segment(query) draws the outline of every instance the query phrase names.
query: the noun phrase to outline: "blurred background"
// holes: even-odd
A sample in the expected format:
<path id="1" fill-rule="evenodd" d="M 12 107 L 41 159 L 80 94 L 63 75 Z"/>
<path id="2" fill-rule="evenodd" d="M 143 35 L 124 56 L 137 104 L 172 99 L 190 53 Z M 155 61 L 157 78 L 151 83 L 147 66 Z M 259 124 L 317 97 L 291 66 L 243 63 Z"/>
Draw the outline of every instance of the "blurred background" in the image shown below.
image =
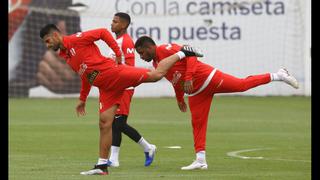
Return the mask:
<path id="1" fill-rule="evenodd" d="M 275 72 L 282 67 L 286 67 L 298 80 L 301 88 L 297 90 L 280 83 L 274 83 L 256 88 L 240 94 L 257 96 L 278 95 L 285 96 L 294 95 L 311 96 L 311 2 L 304 0 L 200 0 L 196 1 L 188 0 L 55 0 L 9 0 L 9 32 L 8 36 L 9 44 L 9 97 L 75 97 L 79 96 L 80 83 L 79 78 L 64 62 L 53 53 L 46 50 L 39 36 L 39 31 L 46 23 L 54 23 L 67 35 L 82 31 L 104 27 L 111 31 L 111 22 L 114 14 L 119 11 L 128 13 L 131 17 L 132 22 L 128 30 L 134 41 L 139 37 L 145 35 L 151 36 L 159 44 L 168 43 L 189 44 L 199 48 L 206 54 L 200 60 L 230 74 L 240 77 L 268 72 Z M 133 97 L 157 97 L 174 96 L 174 92 L 169 83 L 164 79 L 159 82 L 150 84 L 143 84 L 137 87 Z M 109 55 L 109 49 L 103 41 L 96 41 L 103 55 Z M 144 63 L 136 52 L 136 66 L 152 68 L 151 64 Z M 98 97 L 98 90 L 93 87 L 89 96 Z M 49 72 L 56 75 L 51 76 Z"/>

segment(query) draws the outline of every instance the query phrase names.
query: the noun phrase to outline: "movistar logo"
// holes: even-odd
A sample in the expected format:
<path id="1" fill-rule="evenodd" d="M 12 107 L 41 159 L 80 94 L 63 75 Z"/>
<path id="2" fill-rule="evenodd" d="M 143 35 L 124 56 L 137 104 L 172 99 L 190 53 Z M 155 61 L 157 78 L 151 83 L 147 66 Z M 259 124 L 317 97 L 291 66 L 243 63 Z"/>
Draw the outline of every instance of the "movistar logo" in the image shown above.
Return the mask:
<path id="1" fill-rule="evenodd" d="M 127 48 L 127 54 L 134 53 L 134 48 Z"/>

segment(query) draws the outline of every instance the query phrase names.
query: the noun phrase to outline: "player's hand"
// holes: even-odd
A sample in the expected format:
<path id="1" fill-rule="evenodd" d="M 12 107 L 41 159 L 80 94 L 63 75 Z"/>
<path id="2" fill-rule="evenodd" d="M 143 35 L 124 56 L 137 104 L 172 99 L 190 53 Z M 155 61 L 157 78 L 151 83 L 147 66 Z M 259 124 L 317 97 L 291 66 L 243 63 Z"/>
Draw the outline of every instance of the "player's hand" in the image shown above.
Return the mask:
<path id="1" fill-rule="evenodd" d="M 76 111 L 78 118 L 79 116 L 80 115 L 84 116 L 86 114 L 85 109 L 85 102 L 80 100 L 77 105 L 76 107 Z"/>
<path id="2" fill-rule="evenodd" d="M 185 81 L 184 84 L 184 92 L 187 94 L 191 94 L 193 90 L 193 84 L 192 80 L 187 80 L 189 81 Z"/>
<path id="3" fill-rule="evenodd" d="M 185 102 L 183 100 L 182 102 L 178 102 L 178 105 L 181 112 L 186 112 L 187 110 L 187 106 Z"/>
<path id="4" fill-rule="evenodd" d="M 122 60 L 121 56 L 119 57 L 115 57 L 115 60 L 117 64 L 122 64 L 121 60 Z"/>

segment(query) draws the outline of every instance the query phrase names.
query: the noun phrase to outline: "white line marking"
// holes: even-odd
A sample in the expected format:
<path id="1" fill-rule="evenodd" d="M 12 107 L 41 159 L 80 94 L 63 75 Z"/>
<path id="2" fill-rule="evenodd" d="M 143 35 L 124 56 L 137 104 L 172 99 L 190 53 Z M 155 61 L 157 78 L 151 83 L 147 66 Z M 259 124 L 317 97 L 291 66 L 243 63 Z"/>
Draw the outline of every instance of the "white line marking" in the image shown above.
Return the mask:
<path id="1" fill-rule="evenodd" d="M 305 162 L 309 163 L 312 161 L 308 160 L 304 160 L 290 159 L 274 158 L 265 158 L 260 156 L 258 157 L 254 157 L 244 156 L 240 155 L 240 153 L 247 152 L 263 150 L 273 149 L 271 148 L 256 148 L 254 149 L 247 149 L 236 151 L 228 152 L 227 155 L 231 157 L 234 157 L 242 159 L 255 159 L 272 160 L 288 161 L 299 162 Z"/>
<path id="2" fill-rule="evenodd" d="M 183 147 L 179 146 L 167 146 L 164 148 L 175 149 L 181 149 Z"/>
<path id="3" fill-rule="evenodd" d="M 235 157 L 243 159 L 262 159 L 265 157 L 251 157 L 239 155 L 240 153 L 247 152 L 262 150 L 269 149 L 271 148 L 257 148 L 255 149 L 248 149 L 236 151 L 228 152 L 227 155 L 233 157 Z"/>

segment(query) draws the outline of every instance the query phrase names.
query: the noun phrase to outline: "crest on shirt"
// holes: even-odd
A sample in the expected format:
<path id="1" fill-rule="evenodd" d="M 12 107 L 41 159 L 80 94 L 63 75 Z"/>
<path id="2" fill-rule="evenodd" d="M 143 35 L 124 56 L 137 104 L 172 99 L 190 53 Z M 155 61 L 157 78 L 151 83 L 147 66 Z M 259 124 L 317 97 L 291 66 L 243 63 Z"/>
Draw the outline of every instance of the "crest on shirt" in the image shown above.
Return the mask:
<path id="1" fill-rule="evenodd" d="M 173 77 L 171 81 L 172 85 L 175 86 L 179 80 L 182 75 L 181 74 L 179 71 L 175 71 L 175 72 L 172 77 Z"/>
<path id="2" fill-rule="evenodd" d="M 71 48 L 69 51 L 72 56 L 75 56 L 76 54 L 75 50 L 73 49 L 75 48 Z"/>
<path id="3" fill-rule="evenodd" d="M 83 64 L 80 64 L 80 67 L 78 73 L 80 76 L 84 73 L 87 68 L 87 65 L 85 63 L 81 63 Z"/>
<path id="4" fill-rule="evenodd" d="M 82 32 L 77 32 L 76 35 L 76 37 L 82 37 Z"/>

